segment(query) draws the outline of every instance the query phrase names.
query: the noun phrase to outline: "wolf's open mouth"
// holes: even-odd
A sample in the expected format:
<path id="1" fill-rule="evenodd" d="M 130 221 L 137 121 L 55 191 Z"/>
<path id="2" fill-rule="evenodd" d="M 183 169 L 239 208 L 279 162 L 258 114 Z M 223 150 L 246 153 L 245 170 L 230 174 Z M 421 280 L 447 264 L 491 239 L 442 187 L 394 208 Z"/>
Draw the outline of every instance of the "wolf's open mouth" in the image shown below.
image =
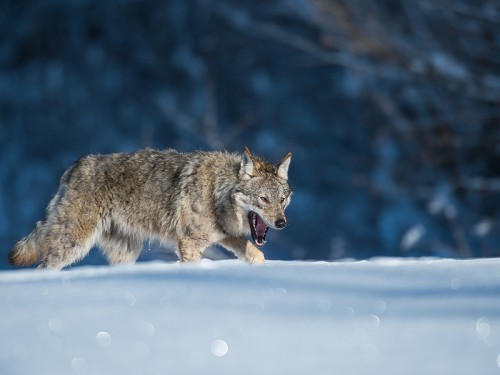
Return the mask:
<path id="1" fill-rule="evenodd" d="M 259 215 L 254 212 L 250 211 L 248 215 L 249 223 L 250 225 L 252 238 L 254 242 L 258 247 L 262 247 L 266 242 L 266 234 L 269 228 L 262 219 Z"/>

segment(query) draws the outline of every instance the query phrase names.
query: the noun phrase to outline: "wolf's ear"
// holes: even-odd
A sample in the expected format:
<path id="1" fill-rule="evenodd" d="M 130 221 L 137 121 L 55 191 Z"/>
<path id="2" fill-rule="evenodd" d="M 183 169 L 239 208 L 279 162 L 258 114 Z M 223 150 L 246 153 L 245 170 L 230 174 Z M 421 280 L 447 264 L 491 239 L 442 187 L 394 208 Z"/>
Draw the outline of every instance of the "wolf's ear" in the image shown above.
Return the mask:
<path id="1" fill-rule="evenodd" d="M 288 171 L 291 159 L 292 154 L 290 151 L 280 162 L 278 166 L 277 176 L 283 179 L 288 180 Z"/>
<path id="2" fill-rule="evenodd" d="M 240 170 L 239 174 L 241 179 L 246 180 L 247 180 L 253 177 L 254 173 L 255 166 L 254 163 L 250 150 L 245 146 L 244 151 L 242 155 Z"/>

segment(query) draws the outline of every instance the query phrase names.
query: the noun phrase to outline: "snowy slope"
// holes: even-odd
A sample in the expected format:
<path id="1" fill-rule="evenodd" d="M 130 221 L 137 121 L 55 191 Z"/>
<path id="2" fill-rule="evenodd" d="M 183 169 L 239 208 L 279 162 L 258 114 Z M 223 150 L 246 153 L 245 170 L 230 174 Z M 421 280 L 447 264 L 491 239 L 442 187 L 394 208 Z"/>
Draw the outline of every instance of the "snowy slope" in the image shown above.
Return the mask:
<path id="1" fill-rule="evenodd" d="M 82 267 L 60 272 L 26 270 L 0 272 L 0 336 L 0 374 L 292 374 L 500 374 L 500 260 L 411 260 L 379 259 L 365 262 L 318 263 L 270 261 L 263 267 L 250 267 L 238 261 L 204 261 L 200 264 L 187 266 L 176 263 L 142 263 L 127 267 Z"/>

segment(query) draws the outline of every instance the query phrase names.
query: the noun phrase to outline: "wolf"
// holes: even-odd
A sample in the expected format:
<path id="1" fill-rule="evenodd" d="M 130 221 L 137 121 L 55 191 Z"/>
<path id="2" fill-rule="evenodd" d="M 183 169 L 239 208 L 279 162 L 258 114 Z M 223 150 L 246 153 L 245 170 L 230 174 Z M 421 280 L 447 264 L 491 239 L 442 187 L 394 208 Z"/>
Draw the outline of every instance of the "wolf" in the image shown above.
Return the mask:
<path id="1" fill-rule="evenodd" d="M 283 229 L 287 224 L 285 210 L 290 203 L 292 192 L 288 182 L 288 172 L 292 153 L 287 153 L 276 166 L 253 154 L 245 147 L 243 153 L 232 153 L 221 151 L 181 153 L 171 149 L 165 150 L 144 149 L 131 153 L 118 153 L 103 155 L 88 155 L 78 160 L 63 173 L 58 191 L 47 206 L 45 220 L 39 221 L 31 233 L 17 242 L 9 254 L 10 263 L 19 267 L 38 264 L 38 268 L 62 269 L 85 257 L 94 245 L 98 246 L 111 264 L 135 263 L 146 239 L 158 239 L 164 244 L 173 244 L 181 262 L 198 262 L 209 245 L 220 244 L 240 258 L 252 264 L 264 264 L 265 258 L 260 248 L 265 244 L 268 229 Z M 253 244 L 246 239 L 250 234 Z"/>

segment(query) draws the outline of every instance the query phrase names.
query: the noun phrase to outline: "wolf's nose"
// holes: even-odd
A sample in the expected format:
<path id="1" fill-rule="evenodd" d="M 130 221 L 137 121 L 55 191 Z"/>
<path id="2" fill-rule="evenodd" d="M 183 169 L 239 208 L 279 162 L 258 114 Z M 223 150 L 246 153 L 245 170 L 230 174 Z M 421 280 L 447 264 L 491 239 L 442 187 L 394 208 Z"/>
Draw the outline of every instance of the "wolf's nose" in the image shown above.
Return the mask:
<path id="1" fill-rule="evenodd" d="M 279 229 L 281 229 L 285 227 L 286 225 L 286 221 L 283 219 L 279 219 L 275 221 L 275 226 Z"/>

